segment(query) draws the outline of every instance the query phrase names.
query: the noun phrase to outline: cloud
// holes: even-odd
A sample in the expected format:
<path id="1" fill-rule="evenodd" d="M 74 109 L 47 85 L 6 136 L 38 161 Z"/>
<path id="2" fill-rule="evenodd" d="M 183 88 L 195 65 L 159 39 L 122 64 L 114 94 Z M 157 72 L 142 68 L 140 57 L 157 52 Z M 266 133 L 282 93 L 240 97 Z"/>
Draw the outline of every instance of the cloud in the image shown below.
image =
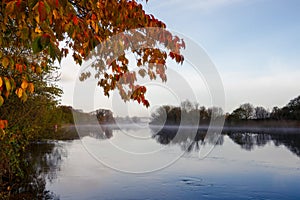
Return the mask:
<path id="1" fill-rule="evenodd" d="M 231 111 L 240 105 L 240 104 L 248 102 L 258 106 L 263 106 L 272 109 L 272 107 L 277 106 L 281 107 L 285 105 L 292 99 L 300 95 L 300 89 L 298 84 L 300 75 L 300 70 L 284 70 L 284 68 L 278 69 L 278 68 L 268 74 L 265 73 L 261 75 L 255 76 L 246 73 L 240 72 L 232 72 L 222 74 L 226 97 L 226 110 Z"/>

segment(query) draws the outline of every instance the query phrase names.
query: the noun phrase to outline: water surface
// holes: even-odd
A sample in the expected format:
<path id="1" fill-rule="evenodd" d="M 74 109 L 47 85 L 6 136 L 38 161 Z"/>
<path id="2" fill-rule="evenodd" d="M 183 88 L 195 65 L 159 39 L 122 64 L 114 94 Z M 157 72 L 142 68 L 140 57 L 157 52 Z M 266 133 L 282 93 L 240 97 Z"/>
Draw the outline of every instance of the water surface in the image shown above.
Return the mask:
<path id="1" fill-rule="evenodd" d="M 212 151 L 205 157 L 199 160 L 199 150 L 204 146 L 213 146 L 205 140 L 205 134 L 190 135 L 188 131 L 176 137 L 176 133 L 169 131 L 163 131 L 155 134 L 149 127 L 143 127 L 132 129 L 125 129 L 93 133 L 89 132 L 80 140 L 52 142 L 47 152 L 42 155 L 38 155 L 37 159 L 43 157 L 47 163 L 39 166 L 44 170 L 46 184 L 44 189 L 51 192 L 53 198 L 60 199 L 298 199 L 300 195 L 300 134 L 272 134 L 236 132 L 223 133 Z M 39 148 L 32 149 L 33 153 L 40 150 L 43 144 L 39 144 Z"/>

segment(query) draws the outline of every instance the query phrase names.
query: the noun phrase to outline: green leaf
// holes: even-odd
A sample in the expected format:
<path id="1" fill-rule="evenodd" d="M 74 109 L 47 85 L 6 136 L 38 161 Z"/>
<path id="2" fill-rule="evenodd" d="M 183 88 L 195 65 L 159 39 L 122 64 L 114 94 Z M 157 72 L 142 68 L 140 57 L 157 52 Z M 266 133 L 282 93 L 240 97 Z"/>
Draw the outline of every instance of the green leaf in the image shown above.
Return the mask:
<path id="1" fill-rule="evenodd" d="M 43 48 L 41 44 L 41 37 L 37 37 L 37 39 L 36 37 L 32 44 L 33 53 L 35 54 L 40 52 L 40 50 L 41 52 Z"/>

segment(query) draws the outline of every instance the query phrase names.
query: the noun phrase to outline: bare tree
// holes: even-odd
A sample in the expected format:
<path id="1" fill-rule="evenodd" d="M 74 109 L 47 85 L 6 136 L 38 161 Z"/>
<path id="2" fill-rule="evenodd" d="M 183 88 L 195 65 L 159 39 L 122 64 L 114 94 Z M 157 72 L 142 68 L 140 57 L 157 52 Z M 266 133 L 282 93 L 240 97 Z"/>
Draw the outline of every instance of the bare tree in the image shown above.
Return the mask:
<path id="1" fill-rule="evenodd" d="M 270 112 L 263 107 L 259 106 L 260 107 L 256 107 L 255 110 L 255 118 L 258 119 L 265 119 L 270 117 Z"/>
<path id="2" fill-rule="evenodd" d="M 250 119 L 254 117 L 254 106 L 252 104 L 248 103 L 245 103 L 241 105 L 240 104 L 240 108 L 244 110 L 244 119 Z"/>

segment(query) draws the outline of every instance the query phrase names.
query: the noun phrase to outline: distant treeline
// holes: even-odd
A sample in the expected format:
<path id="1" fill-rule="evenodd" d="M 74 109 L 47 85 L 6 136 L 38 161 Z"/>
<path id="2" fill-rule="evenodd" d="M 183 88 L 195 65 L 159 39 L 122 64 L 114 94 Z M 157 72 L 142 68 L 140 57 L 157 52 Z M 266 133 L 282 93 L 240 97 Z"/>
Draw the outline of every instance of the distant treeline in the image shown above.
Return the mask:
<path id="1" fill-rule="evenodd" d="M 300 121 L 300 96 L 293 99 L 285 106 L 281 108 L 275 106 L 271 111 L 263 107 L 259 106 L 256 107 L 249 103 L 245 103 L 241 105 L 237 108 L 231 113 L 224 113 L 223 108 L 215 107 L 207 108 L 203 106 L 199 106 L 199 103 L 193 103 L 188 100 L 182 102 L 180 106 L 175 106 L 165 105 L 158 108 L 151 116 L 152 118 L 150 124 L 155 125 L 202 125 L 209 124 L 211 120 L 215 121 L 221 119 L 225 119 L 225 125 L 231 126 L 232 125 L 247 125 L 251 126 L 257 125 L 257 123 L 267 126 L 285 125 L 288 126 L 297 126 L 300 124 L 296 121 Z"/>
<path id="2" fill-rule="evenodd" d="M 82 110 L 75 109 L 70 106 L 59 106 L 58 108 L 60 111 L 59 116 L 60 114 L 61 118 L 60 123 L 65 125 L 70 124 L 80 123 L 81 124 L 90 124 L 94 123 L 99 124 L 114 124 L 115 122 L 112 111 L 107 109 L 98 109 L 92 112 L 87 113 L 82 111 Z"/>

